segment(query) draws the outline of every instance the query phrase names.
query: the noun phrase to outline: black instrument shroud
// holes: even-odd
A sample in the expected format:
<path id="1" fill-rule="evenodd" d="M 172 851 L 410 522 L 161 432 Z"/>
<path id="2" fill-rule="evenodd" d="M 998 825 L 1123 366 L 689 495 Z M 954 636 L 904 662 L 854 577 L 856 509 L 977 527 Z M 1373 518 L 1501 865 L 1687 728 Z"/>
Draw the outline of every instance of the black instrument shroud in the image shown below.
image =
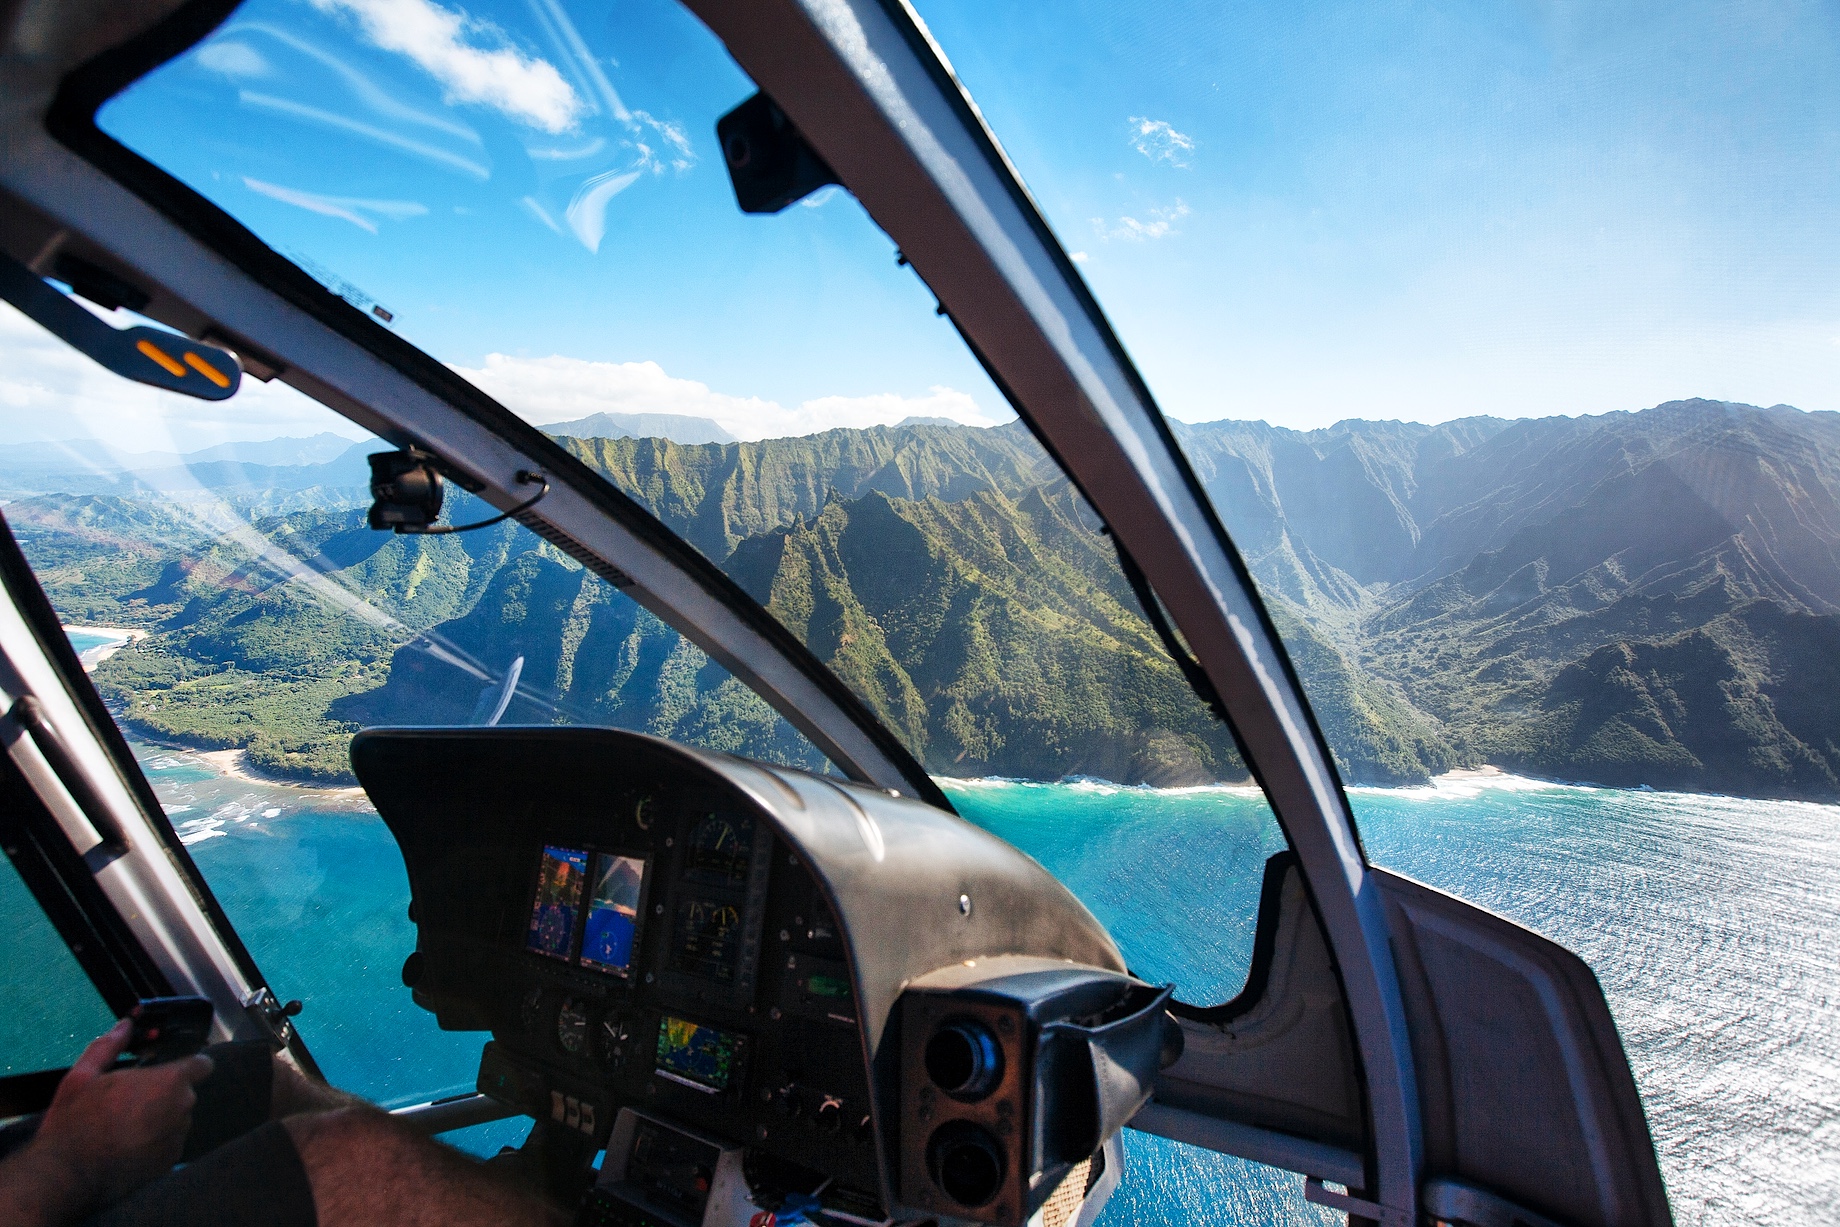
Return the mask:
<path id="1" fill-rule="evenodd" d="M 353 739 L 352 765 L 404 854 L 418 935 L 404 978 L 445 1030 L 492 1030 L 479 1089 L 604 1145 L 619 1108 L 631 1106 L 820 1171 L 895 1207 L 903 1076 L 898 1000 L 910 983 L 939 969 L 1004 955 L 1031 955 L 1124 986 L 1131 982 L 1114 943 L 1083 905 L 1031 858 L 946 811 L 874 789 L 604 728 L 367 729 Z M 527 949 L 538 860 L 545 845 L 648 858 L 642 920 L 629 976 L 612 975 Z M 688 1027 L 711 1029 L 699 1040 L 731 1071 L 719 1089 L 657 1067 L 662 1044 Z M 718 956 L 728 969 L 711 975 L 708 941 L 692 940 L 683 920 L 704 903 L 733 910 Z M 731 863 L 690 846 L 711 820 L 754 833 Z"/>

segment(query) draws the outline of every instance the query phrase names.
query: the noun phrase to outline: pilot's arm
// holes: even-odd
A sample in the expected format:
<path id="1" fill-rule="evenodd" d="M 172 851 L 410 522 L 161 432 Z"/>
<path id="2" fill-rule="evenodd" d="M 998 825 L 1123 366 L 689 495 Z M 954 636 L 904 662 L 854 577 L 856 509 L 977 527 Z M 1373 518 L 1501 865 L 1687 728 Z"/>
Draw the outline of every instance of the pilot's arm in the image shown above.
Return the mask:
<path id="1" fill-rule="evenodd" d="M 203 1221 L 251 1227 L 426 1227 L 565 1227 L 569 1215 L 450 1148 L 418 1135 L 372 1105 L 303 1075 L 260 1043 L 219 1045 L 217 1062 L 203 1055 L 147 1068 L 109 1069 L 127 1045 L 132 1026 L 125 1020 L 89 1046 L 64 1077 L 32 1140 L 0 1161 L 0 1227 L 63 1227 L 80 1222 L 98 1227 Z"/>
<path id="2" fill-rule="evenodd" d="M 181 1156 L 195 1100 L 193 1087 L 211 1073 L 212 1061 L 198 1056 L 147 1068 L 108 1070 L 129 1043 L 131 1023 L 125 1019 L 88 1046 L 60 1084 L 33 1140 L 0 1162 L 0 1227 L 44 1227 L 72 1222 L 123 1197 L 167 1173 Z"/>

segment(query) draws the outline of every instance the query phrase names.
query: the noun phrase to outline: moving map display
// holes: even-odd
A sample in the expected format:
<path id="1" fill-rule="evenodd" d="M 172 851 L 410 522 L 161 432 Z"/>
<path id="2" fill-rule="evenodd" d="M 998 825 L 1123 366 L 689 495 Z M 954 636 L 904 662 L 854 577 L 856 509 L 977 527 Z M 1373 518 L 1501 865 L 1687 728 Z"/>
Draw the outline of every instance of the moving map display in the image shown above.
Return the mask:
<path id="1" fill-rule="evenodd" d="M 745 1037 L 666 1015 L 661 1021 L 658 1037 L 655 1070 L 661 1076 L 702 1091 L 713 1093 L 728 1090 L 739 1068 Z"/>
<path id="2" fill-rule="evenodd" d="M 527 938 L 527 948 L 544 955 L 566 961 L 570 956 L 570 946 L 587 878 L 588 855 L 585 851 L 545 845 L 539 864 L 535 895 Z"/>
<path id="3" fill-rule="evenodd" d="M 645 858 L 598 852 L 594 858 L 594 868 L 580 959 L 581 967 L 623 975 L 629 974 L 634 952 L 640 898 L 646 867 Z"/>

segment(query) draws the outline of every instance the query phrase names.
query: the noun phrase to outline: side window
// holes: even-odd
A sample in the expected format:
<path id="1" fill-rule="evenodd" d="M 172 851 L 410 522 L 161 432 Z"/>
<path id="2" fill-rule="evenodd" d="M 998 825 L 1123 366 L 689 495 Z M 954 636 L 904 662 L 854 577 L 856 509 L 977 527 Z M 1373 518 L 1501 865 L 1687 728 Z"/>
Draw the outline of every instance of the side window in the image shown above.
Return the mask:
<path id="1" fill-rule="evenodd" d="M 1808 1084 L 1811 1033 L 1836 1052 L 1820 933 L 1835 929 L 1835 802 L 1839 802 L 1840 428 L 1834 286 L 1840 283 L 1840 219 L 1832 153 L 1840 139 L 1840 54 L 1830 10 L 1763 3 L 1734 27 L 1712 6 L 1471 9 L 1297 3 L 1242 9 L 1173 0 L 1151 22 L 1123 19 L 1116 5 L 915 0 L 1127 346 L 1262 594 L 1333 755 L 1372 860 L 1509 916 L 1582 955 L 1600 976 L 1648 1108 L 1679 1219 L 1815 1220 L 1831 1213 L 1831 1149 L 1813 1112 L 1789 1122 L 1776 1092 Z"/>
<path id="2" fill-rule="evenodd" d="M 0 947 L 0 1077 L 69 1065 L 87 1043 L 115 1023 L 113 1015 L 19 875 L 9 857 L 0 868 L 0 929 L 7 935 Z"/>

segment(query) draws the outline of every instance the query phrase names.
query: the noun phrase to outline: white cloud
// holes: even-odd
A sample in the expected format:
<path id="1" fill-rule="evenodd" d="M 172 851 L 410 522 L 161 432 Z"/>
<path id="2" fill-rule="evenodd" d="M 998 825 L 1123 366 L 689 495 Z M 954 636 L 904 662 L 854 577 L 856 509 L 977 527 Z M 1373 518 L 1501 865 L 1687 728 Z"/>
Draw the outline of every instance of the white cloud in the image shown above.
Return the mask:
<path id="1" fill-rule="evenodd" d="M 906 397 L 891 393 L 858 397 L 824 396 L 790 408 L 760 397 L 738 397 L 714 391 L 701 382 L 671 377 L 655 362 L 605 363 L 558 356 L 536 359 L 489 354 L 482 368 L 452 367 L 457 372 L 532 424 L 543 425 L 580 419 L 598 412 L 675 414 L 713 419 L 736 438 L 753 439 L 798 436 L 834 428 L 891 425 L 911 416 L 940 417 L 969 425 L 986 426 L 1001 420 L 985 412 L 968 393 L 937 386 L 921 397 Z"/>
<path id="2" fill-rule="evenodd" d="M 644 164 L 655 173 L 662 173 L 667 163 L 673 169 L 680 172 L 686 171 L 694 165 L 695 155 L 686 131 L 681 122 L 660 120 L 643 110 L 635 110 L 628 112 L 637 132 L 652 132 L 666 147 L 662 154 L 641 140 L 636 142 Z"/>
<path id="3" fill-rule="evenodd" d="M 7 359 L 0 367 L 0 443 L 81 439 L 101 440 L 125 452 L 158 451 L 188 452 L 228 441 L 310 436 L 324 431 L 357 439 L 370 438 L 367 431 L 277 380 L 267 384 L 245 377 L 236 395 L 226 401 L 210 402 L 162 391 L 119 377 L 72 348 L 8 305 L 0 308 L 0 351 Z M 124 313 L 103 316 L 119 326 L 138 321 Z"/>
<path id="4" fill-rule="evenodd" d="M 1145 117 L 1130 117 L 1131 147 L 1150 160 L 1163 162 L 1179 168 L 1192 167 L 1192 156 L 1196 146 L 1194 139 L 1178 131 L 1165 121 L 1149 119 Z"/>
<path id="5" fill-rule="evenodd" d="M 549 61 L 531 57 L 513 47 L 498 28 L 427 0 L 311 0 L 321 11 L 342 11 L 352 16 L 375 46 L 407 56 L 441 83 L 451 101 L 490 105 L 514 119 L 555 135 L 570 129 L 586 108 L 582 98 Z"/>
<path id="6" fill-rule="evenodd" d="M 1135 242 L 1162 238 L 1179 232 L 1175 224 L 1190 214 L 1191 209 L 1179 198 L 1174 205 L 1167 208 L 1153 208 L 1147 211 L 1144 220 L 1127 215 L 1109 223 L 1103 218 L 1091 218 L 1096 233 L 1104 240 L 1117 239 Z"/>
<path id="7" fill-rule="evenodd" d="M 379 227 L 367 214 L 375 214 L 384 219 L 399 220 L 427 214 L 429 208 L 417 202 L 328 196 L 284 187 L 245 177 L 242 182 L 252 191 L 312 212 L 345 220 L 373 234 L 377 233 Z"/>
<path id="8" fill-rule="evenodd" d="M 1091 259 L 1086 251 L 1074 251 L 1070 253 L 1070 259 L 1077 264 L 1085 264 Z"/>

